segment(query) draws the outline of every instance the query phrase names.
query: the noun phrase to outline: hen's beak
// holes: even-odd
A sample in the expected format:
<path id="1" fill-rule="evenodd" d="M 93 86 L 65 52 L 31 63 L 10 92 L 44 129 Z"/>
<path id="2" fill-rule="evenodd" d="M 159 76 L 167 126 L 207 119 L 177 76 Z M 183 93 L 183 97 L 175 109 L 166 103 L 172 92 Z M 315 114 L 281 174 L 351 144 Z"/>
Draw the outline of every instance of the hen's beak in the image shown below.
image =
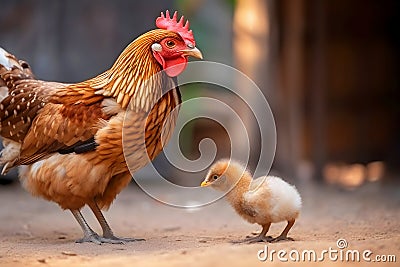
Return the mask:
<path id="1" fill-rule="evenodd" d="M 199 59 L 203 59 L 202 53 L 201 52 L 198 48 L 194 47 L 194 48 L 183 50 L 180 51 L 182 52 L 184 56 L 191 56 Z"/>
<path id="2" fill-rule="evenodd" d="M 204 181 L 201 183 L 201 187 L 204 187 L 210 185 L 210 182 Z"/>

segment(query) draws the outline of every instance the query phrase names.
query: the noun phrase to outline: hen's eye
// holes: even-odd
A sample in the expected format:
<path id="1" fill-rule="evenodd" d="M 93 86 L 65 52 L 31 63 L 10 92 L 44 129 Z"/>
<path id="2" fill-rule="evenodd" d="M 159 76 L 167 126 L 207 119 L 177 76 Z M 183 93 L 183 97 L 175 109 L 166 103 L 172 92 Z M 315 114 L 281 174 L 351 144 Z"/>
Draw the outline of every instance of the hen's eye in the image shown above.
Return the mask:
<path id="1" fill-rule="evenodd" d="M 176 46 L 174 45 L 176 45 L 174 41 L 170 40 L 166 42 L 166 46 L 169 48 L 172 48 Z"/>
<path id="2" fill-rule="evenodd" d="M 215 175 L 213 177 L 214 180 L 218 179 L 218 177 L 219 176 Z"/>

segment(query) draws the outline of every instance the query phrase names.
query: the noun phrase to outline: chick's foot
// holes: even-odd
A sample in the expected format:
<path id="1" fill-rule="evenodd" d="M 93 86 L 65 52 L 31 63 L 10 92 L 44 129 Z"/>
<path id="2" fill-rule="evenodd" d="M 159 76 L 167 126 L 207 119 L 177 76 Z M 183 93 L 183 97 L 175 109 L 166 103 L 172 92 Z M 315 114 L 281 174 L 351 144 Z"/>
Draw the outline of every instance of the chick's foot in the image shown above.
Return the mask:
<path id="1" fill-rule="evenodd" d="M 263 242 L 271 242 L 274 238 L 270 236 L 258 236 L 249 238 L 249 236 L 246 236 L 246 239 L 238 241 L 234 241 L 231 243 L 236 244 L 240 244 L 245 243 L 249 244 Z"/>
<path id="2" fill-rule="evenodd" d="M 277 237 L 272 239 L 271 242 L 287 241 L 294 241 L 294 239 L 290 237 L 284 236 L 279 236 Z"/>
<path id="3" fill-rule="evenodd" d="M 273 240 L 272 236 L 256 236 L 258 237 L 249 238 L 244 241 L 245 242 L 250 244 L 250 243 L 267 242 L 271 242 Z"/>

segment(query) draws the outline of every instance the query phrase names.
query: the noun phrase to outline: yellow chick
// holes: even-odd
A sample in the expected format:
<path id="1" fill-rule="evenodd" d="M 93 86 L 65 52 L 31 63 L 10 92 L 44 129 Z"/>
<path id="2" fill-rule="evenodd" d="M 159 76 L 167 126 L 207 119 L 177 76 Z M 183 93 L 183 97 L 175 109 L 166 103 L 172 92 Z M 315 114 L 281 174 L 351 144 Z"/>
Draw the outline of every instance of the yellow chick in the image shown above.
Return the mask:
<path id="1" fill-rule="evenodd" d="M 239 215 L 251 223 L 256 223 L 262 226 L 262 232 L 256 237 L 244 240 L 250 242 L 274 242 L 282 240 L 294 240 L 286 235 L 294 224 L 296 219 L 299 215 L 302 204 L 301 198 L 296 188 L 278 177 L 270 176 L 264 176 L 253 180 L 251 175 L 241 163 L 235 161 L 223 159 L 213 164 L 210 169 L 205 179 L 201 184 L 202 187 L 209 186 L 215 189 L 223 192 L 227 192 L 226 197 L 229 202 Z M 284 230 L 278 237 L 274 238 L 266 235 L 270 227 L 271 223 L 277 223 L 282 221 L 287 221 L 288 223 Z"/>

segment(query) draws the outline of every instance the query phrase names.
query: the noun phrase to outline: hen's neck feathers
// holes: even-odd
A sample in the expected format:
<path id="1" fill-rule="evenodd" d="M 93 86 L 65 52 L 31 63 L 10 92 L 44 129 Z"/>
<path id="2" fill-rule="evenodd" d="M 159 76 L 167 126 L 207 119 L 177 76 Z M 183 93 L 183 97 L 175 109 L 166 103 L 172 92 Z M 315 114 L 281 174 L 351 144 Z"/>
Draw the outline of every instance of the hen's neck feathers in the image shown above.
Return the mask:
<path id="1" fill-rule="evenodd" d="M 130 104 L 134 108 L 139 108 L 148 112 L 162 94 L 162 87 L 166 85 L 163 79 L 168 78 L 162 71 L 161 67 L 152 54 L 151 45 L 156 42 L 158 42 L 167 37 L 175 36 L 176 33 L 164 30 L 156 29 L 143 34 L 127 46 L 117 59 L 110 69 L 95 77 L 86 81 L 70 86 L 70 88 L 81 91 L 86 89 L 95 90 L 95 94 L 105 96 L 114 97 L 119 104 L 125 109 Z"/>

